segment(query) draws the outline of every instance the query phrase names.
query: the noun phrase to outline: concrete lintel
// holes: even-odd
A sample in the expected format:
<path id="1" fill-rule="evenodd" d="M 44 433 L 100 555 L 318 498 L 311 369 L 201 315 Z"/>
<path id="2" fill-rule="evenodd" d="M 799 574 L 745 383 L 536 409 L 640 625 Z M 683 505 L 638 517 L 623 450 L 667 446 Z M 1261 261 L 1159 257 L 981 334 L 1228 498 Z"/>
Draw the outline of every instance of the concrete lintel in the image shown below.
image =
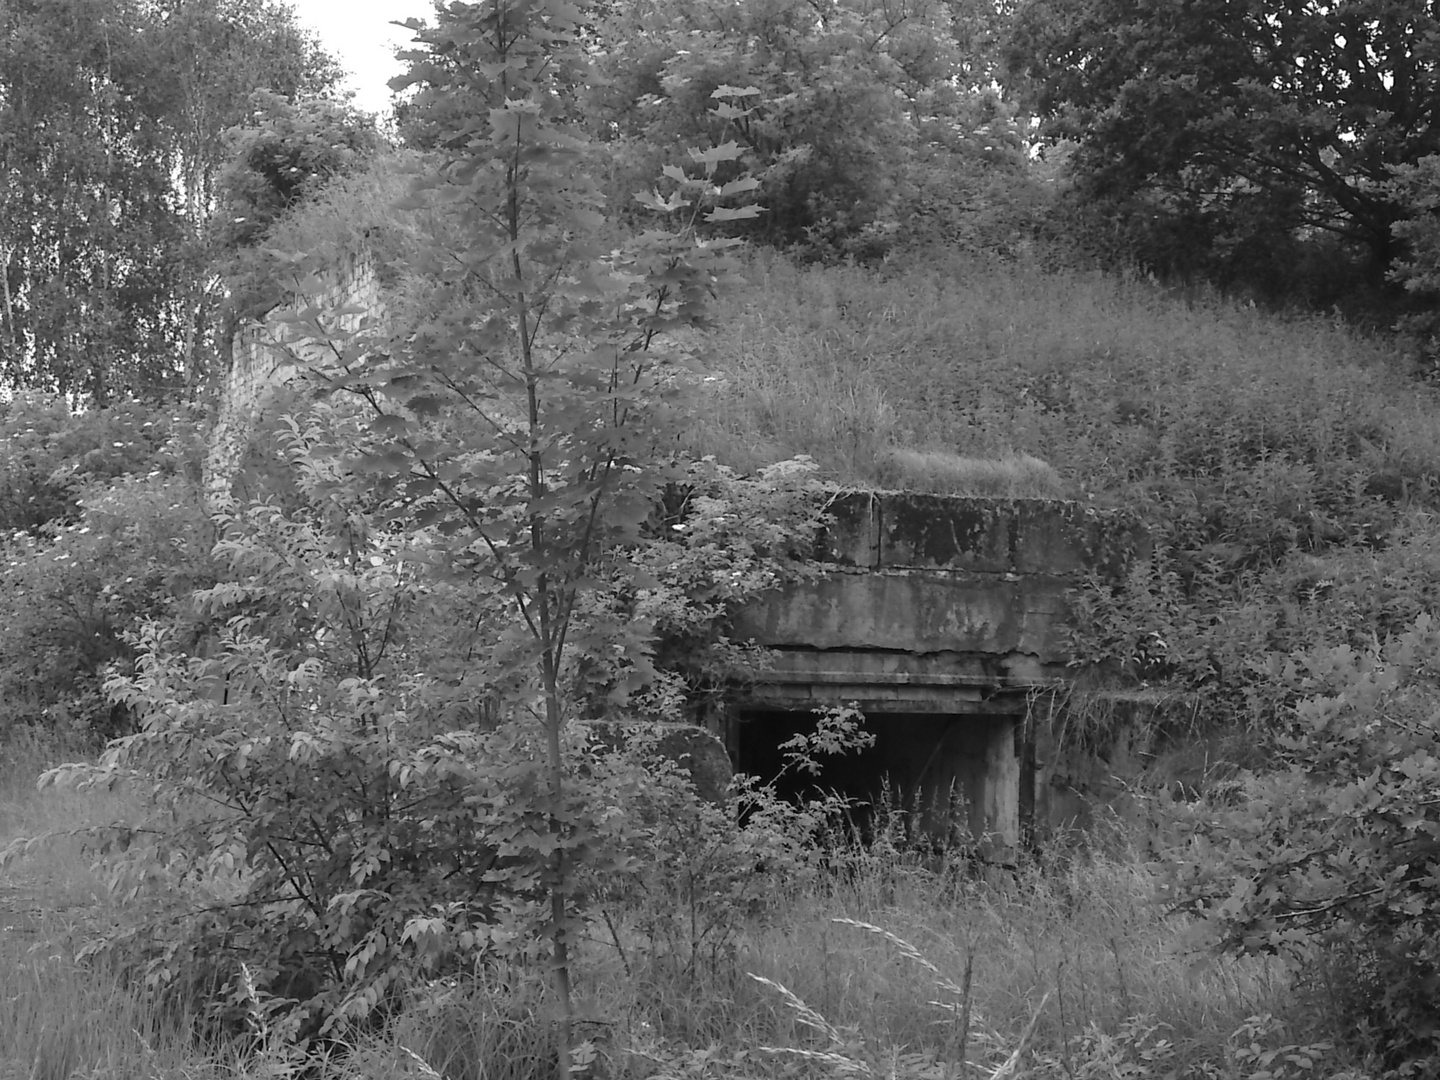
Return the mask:
<path id="1" fill-rule="evenodd" d="M 981 689 L 1002 685 L 995 677 L 978 674 L 951 674 L 901 671 L 860 673 L 853 670 L 778 670 L 765 673 L 764 682 L 770 684 L 803 683 L 828 684 L 854 684 L 861 676 L 865 685 L 930 686 L 973 690 L 978 694 Z"/>
<path id="2" fill-rule="evenodd" d="M 1067 665 L 1045 662 L 1037 655 L 1017 652 L 997 654 L 944 650 L 919 653 L 885 649 L 830 648 L 818 649 L 800 647 L 769 650 L 767 668 L 757 677 L 760 682 L 798 682 L 821 683 L 843 681 L 857 684 L 967 686 L 992 689 L 1016 686 L 1057 685 L 1067 682 L 1071 674 Z"/>
<path id="3" fill-rule="evenodd" d="M 838 574 L 766 595 L 737 614 L 733 637 L 779 648 L 885 650 L 919 653 L 954 652 L 1001 656 L 1016 653 L 1036 655 L 1044 663 L 1065 663 L 1062 623 L 1066 612 L 1064 583 L 1058 579 L 1040 578 L 982 582 L 940 574 Z"/>
<path id="4" fill-rule="evenodd" d="M 953 693 L 917 688 L 887 688 L 862 685 L 818 687 L 796 684 L 759 687 L 736 699 L 733 705 L 739 709 L 773 709 L 791 711 L 804 711 L 831 706 L 854 705 L 867 715 L 922 713 L 963 717 L 1017 716 L 1024 712 L 1024 701 L 1013 696 L 997 696 L 983 699 L 959 698 Z"/>

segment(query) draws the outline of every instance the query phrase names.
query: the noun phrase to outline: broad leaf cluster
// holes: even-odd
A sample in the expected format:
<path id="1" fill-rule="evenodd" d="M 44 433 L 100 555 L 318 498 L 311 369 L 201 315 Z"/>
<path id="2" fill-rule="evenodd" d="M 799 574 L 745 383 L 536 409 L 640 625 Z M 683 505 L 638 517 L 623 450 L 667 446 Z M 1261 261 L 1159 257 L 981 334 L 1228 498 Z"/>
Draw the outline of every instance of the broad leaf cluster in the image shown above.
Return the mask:
<path id="1" fill-rule="evenodd" d="M 1434 719 L 1440 700 L 1440 629 L 1426 614 L 1381 646 L 1367 652 L 1342 646 L 1270 661 L 1269 677 L 1295 697 L 1287 723 L 1273 741 L 1279 769 L 1239 778 L 1231 805 L 1191 809 L 1184 822 L 1198 840 L 1176 872 L 1179 905 L 1205 916 L 1225 947 L 1244 953 L 1285 953 L 1296 957 L 1321 986 L 1332 981 L 1369 1028 L 1374 1045 L 1393 1064 L 1422 1062 L 1431 1070 L 1440 1059 L 1440 1034 L 1432 1007 L 1440 987 L 1440 740 Z"/>

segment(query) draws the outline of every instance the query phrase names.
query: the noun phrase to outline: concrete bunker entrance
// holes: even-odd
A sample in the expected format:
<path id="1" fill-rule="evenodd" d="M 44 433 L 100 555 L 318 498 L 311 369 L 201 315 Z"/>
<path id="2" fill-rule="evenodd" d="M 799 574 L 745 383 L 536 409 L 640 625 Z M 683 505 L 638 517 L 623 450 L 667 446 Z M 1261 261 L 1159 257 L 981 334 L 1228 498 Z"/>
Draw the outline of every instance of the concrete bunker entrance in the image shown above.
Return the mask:
<path id="1" fill-rule="evenodd" d="M 814 722 L 813 707 L 857 702 L 877 740 L 875 748 L 830 763 L 818 783 L 875 806 L 888 775 L 894 799 L 932 835 L 968 825 L 971 835 L 1015 847 L 1049 824 L 1057 806 L 1058 766 L 1049 719 L 1028 716 L 1037 696 L 1063 688 L 1074 676 L 1072 651 L 1067 638 L 1068 592 L 1091 573 L 1116 581 L 1150 543 L 1139 522 L 1074 502 L 993 499 L 900 492 L 843 491 L 826 502 L 827 519 L 815 538 L 814 559 L 825 571 L 817 578 L 787 582 L 736 611 L 730 630 L 733 639 L 763 646 L 771 661 L 753 684 L 737 686 L 722 710 L 726 747 L 738 768 L 768 779 L 784 764 L 779 743 Z M 963 814 L 950 815 L 952 789 Z M 793 785 L 815 785 L 809 777 L 793 777 Z"/>
<path id="2" fill-rule="evenodd" d="M 823 769 L 817 774 L 789 770 L 777 786 L 781 795 L 796 799 L 832 791 L 855 801 L 852 819 L 864 837 L 871 836 L 877 816 L 900 810 L 910 836 L 951 843 L 986 842 L 1013 846 L 1019 842 L 1022 716 L 995 712 L 865 711 L 865 730 L 876 737 L 872 748 L 819 757 Z M 787 759 L 781 744 L 795 735 L 815 731 L 815 713 L 771 707 L 752 707 L 739 710 L 733 756 L 739 770 L 767 780 L 781 773 Z"/>

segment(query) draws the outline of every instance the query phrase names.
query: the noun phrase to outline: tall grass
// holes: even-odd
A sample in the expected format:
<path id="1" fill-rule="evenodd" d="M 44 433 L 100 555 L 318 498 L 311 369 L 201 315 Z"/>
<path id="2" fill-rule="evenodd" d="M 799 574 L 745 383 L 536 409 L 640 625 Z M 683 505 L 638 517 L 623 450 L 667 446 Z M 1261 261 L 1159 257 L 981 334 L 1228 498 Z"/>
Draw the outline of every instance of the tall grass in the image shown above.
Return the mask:
<path id="1" fill-rule="evenodd" d="M 1411 382 L 1391 340 L 1364 337 L 1324 317 L 1280 319 L 1222 299 L 1182 300 L 1146 281 L 961 255 L 924 257 L 877 272 L 855 267 L 798 267 L 770 253 L 752 256 L 748 284 L 720 309 L 712 350 L 715 365 L 694 438 L 696 446 L 748 468 L 793 453 L 809 453 L 840 483 L 882 483 L 894 449 L 988 459 L 1030 455 L 1054 466 L 1075 493 L 1125 500 L 1172 474 L 1214 474 L 1280 454 L 1296 462 L 1347 461 L 1368 472 L 1398 467 L 1419 478 L 1440 469 L 1440 423 L 1431 393 Z"/>
<path id="2" fill-rule="evenodd" d="M 1154 870 L 1129 857 L 1089 855 L 1029 865 L 996 880 L 935 873 L 898 859 L 863 860 L 847 878 L 820 882 L 768 920 L 747 922 L 731 949 L 695 959 L 671 955 L 617 912 L 626 964 L 598 933 L 586 948 L 580 988 L 591 1003 L 590 1021 L 611 1077 L 844 1075 L 838 1061 L 796 1060 L 791 1051 L 837 1054 L 873 1065 L 877 1076 L 964 1075 L 962 1064 L 990 1076 L 1024 1045 L 1025 1074 L 1103 1074 L 1128 1054 L 1139 1067 L 1146 1034 L 1167 1041 L 1175 1075 L 1225 1075 L 1237 1033 L 1258 1016 L 1269 1016 L 1271 1044 L 1301 1045 L 1315 1025 L 1289 998 L 1286 969 L 1279 960 L 1210 961 L 1190 950 L 1187 924 L 1169 919 L 1158 900 Z M 533 1076 L 504 1063 L 542 1057 L 546 1041 L 544 1008 L 535 1002 L 527 1017 L 497 1012 L 493 991 L 481 983 L 474 998 L 449 997 L 442 1008 L 406 1018 L 406 1046 L 432 1063 L 460 1043 L 499 1052 L 492 1075 L 476 1065 L 449 1076 Z M 487 1013 L 495 1018 L 488 1027 L 472 1020 Z M 1097 1060 L 1102 1045 L 1112 1060 Z"/>
<path id="3" fill-rule="evenodd" d="M 801 899 L 781 924 L 749 931 L 736 966 L 782 983 L 838 1026 L 852 1028 L 870 1043 L 932 1049 L 942 1056 L 953 1053 L 959 1034 L 932 1005 L 933 981 L 882 937 L 833 922 L 844 917 L 877 925 L 905 939 L 955 984 L 969 983 L 976 1029 L 988 1031 L 997 1048 L 1012 1046 L 1048 993 L 1053 1007 L 1041 1014 L 1036 1038 L 1055 1045 L 1093 1025 L 1113 1031 L 1129 1016 L 1150 1015 L 1202 1053 L 1218 1053 L 1226 1038 L 1247 1016 L 1281 1006 L 1284 990 L 1283 968 L 1263 963 L 1219 964 L 1200 974 L 1190 969 L 1183 925 L 1170 922 L 1159 905 L 1154 871 L 1131 858 L 1097 856 L 1032 864 L 988 881 L 960 873 L 947 877 L 884 858 L 862 863 L 850 877 Z M 678 1018 L 688 1042 L 723 1038 L 724 1031 L 747 1027 L 761 1041 L 793 1039 L 798 1035 L 767 993 L 752 987 L 747 994 L 716 995 L 727 1006 Z M 674 1000 L 707 999 L 682 981 L 656 990 L 657 997 Z M 686 1030 L 703 1016 L 701 1030 Z"/>
<path id="4" fill-rule="evenodd" d="M 836 871 L 785 893 L 767 917 L 737 916 L 728 946 L 696 955 L 674 953 L 643 907 L 664 898 L 635 897 L 608 910 L 616 937 L 598 919 L 580 947 L 581 1032 L 593 1042 L 598 1076 L 645 1078 L 661 1075 L 789 1076 L 795 1059 L 779 1050 L 825 1046 L 772 984 L 786 987 L 844 1037 L 844 1052 L 875 1062 L 902 1053 L 917 1080 L 923 1063 L 954 1070 L 962 1057 L 989 1076 L 1025 1041 L 1025 1075 L 1064 1061 L 1079 1070 L 1102 1043 L 1138 1055 L 1144 1048 L 1127 1033 L 1152 1030 L 1170 1041 L 1176 1061 L 1200 1072 L 1225 1066 L 1235 1033 L 1257 1014 L 1277 1016 L 1273 1040 L 1300 1043 L 1313 1025 L 1288 994 L 1286 967 L 1278 960 L 1223 961 L 1193 950 L 1192 927 L 1165 914 L 1157 869 L 1120 844 L 1110 850 L 1058 848 L 1041 860 L 984 876 L 964 863 L 926 866 L 892 851 L 857 852 Z M 254 1075 L 297 1060 L 280 1053 L 245 1062 L 194 1042 L 182 1017 L 156 1013 L 143 990 L 121 974 L 74 961 L 74 947 L 99 925 L 125 917 L 124 906 L 98 889 L 81 898 L 74 885 L 89 874 L 87 854 L 59 846 L 37 865 L 0 875 L 6 921 L 15 916 L 17 884 L 34 918 L 0 945 L 0 1061 L 23 1062 L 25 1077 Z M 409 1007 L 330 1066 L 328 1075 L 480 1077 L 525 1080 L 551 1075 L 549 1008 L 543 973 L 492 968 L 471 978 L 415 987 Z M 30 825 L 124 812 L 106 796 L 75 796 L 47 806 L 48 796 L 11 786 L 5 796 Z M 962 1003 L 937 990 L 937 978 L 967 990 Z M 830 1074 L 803 1061 L 799 1075 Z M 914 947 L 915 956 L 896 946 L 896 936 Z"/>
<path id="5" fill-rule="evenodd" d="M 122 1078 L 202 1075 L 209 1066 L 193 1045 L 186 1018 L 160 1014 L 151 1007 L 129 973 L 77 961 L 77 953 L 99 933 L 135 914 L 110 894 L 82 837 L 65 835 L 90 825 L 128 820 L 135 811 L 133 799 L 124 792 L 37 791 L 36 781 L 42 770 L 74 756 L 77 747 L 58 744 L 54 739 L 13 731 L 0 754 L 0 851 L 16 838 L 51 836 L 0 869 L 0 1078 L 24 1077 L 28 1080 L 62 1080 L 73 1075 Z"/>

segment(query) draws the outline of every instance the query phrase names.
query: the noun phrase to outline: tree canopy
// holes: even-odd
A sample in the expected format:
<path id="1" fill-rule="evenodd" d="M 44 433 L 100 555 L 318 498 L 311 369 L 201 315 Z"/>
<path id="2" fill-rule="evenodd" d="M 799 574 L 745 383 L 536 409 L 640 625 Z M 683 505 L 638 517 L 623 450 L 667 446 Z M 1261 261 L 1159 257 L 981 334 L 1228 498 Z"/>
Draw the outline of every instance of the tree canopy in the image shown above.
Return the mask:
<path id="1" fill-rule="evenodd" d="M 1075 163 L 1092 197 L 1146 196 L 1165 210 L 1203 220 L 1213 232 L 1250 236 L 1277 228 L 1330 233 L 1366 248 L 1376 270 L 1386 270 L 1399 252 L 1393 227 L 1404 215 L 1387 186 L 1395 169 L 1440 150 L 1440 13 L 1422 0 L 1346 0 L 1329 4 L 1276 0 L 1029 0 L 1018 13 L 1006 58 L 1011 78 L 1026 81 L 1035 105 L 1048 120 L 1046 132 L 1078 143 Z"/>

